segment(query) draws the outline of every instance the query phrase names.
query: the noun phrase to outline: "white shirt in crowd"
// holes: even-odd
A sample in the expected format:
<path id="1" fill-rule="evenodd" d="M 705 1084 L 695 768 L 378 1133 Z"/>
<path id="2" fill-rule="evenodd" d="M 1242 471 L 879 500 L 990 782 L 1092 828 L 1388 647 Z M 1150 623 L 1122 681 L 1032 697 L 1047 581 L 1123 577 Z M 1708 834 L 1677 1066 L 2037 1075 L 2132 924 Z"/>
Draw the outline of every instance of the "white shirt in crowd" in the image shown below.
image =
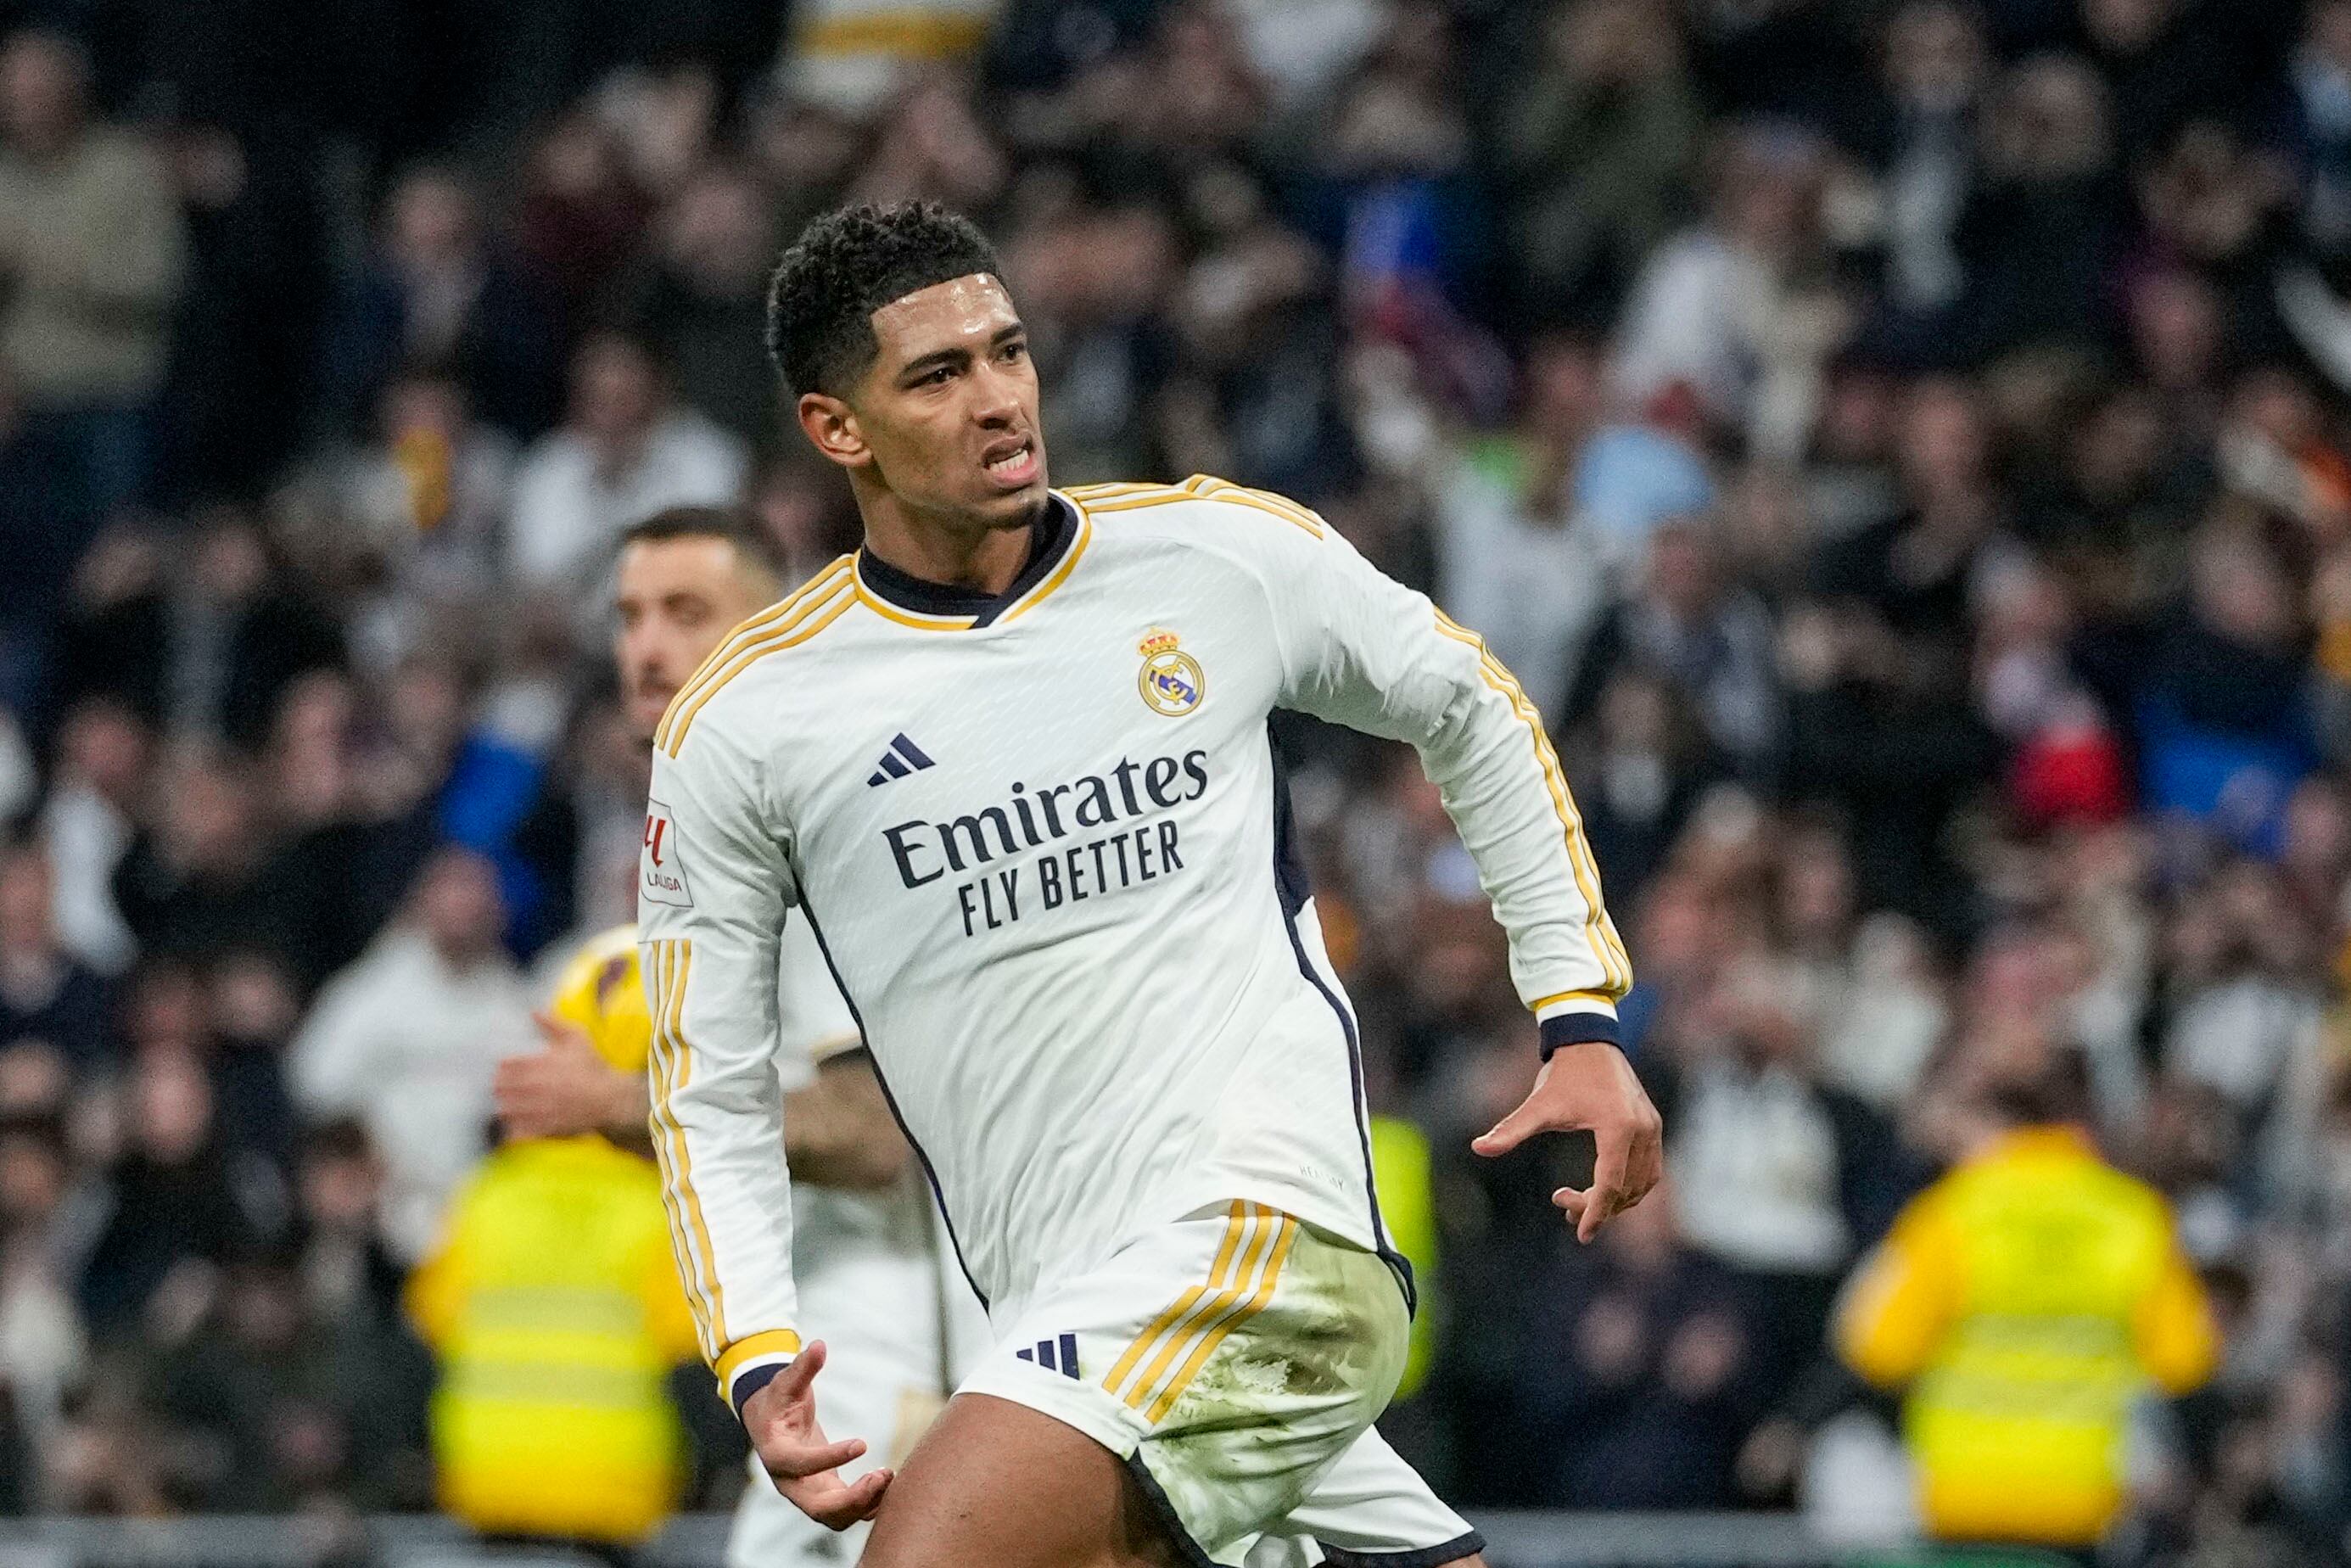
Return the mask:
<path id="1" fill-rule="evenodd" d="M 507 570 L 515 584 L 530 589 L 589 589 L 624 528 L 674 505 L 727 505 L 739 497 L 749 467 L 749 455 L 741 441 L 697 412 L 676 409 L 655 422 L 632 461 L 608 468 L 588 438 L 568 428 L 549 434 L 526 451 L 517 472 L 507 541 Z"/>
<path id="2" fill-rule="evenodd" d="M 423 934 L 395 925 L 326 986 L 288 1051 L 289 1086 L 298 1105 L 312 1117 L 350 1116 L 363 1124 L 386 1168 L 382 1224 L 387 1243 L 402 1260 L 421 1259 L 434 1242 L 449 1198 L 486 1147 L 486 1134 L 494 1112 L 490 1083 L 500 1059 L 537 1050 L 531 992 L 523 975 L 501 954 L 462 967 L 449 963 Z"/>

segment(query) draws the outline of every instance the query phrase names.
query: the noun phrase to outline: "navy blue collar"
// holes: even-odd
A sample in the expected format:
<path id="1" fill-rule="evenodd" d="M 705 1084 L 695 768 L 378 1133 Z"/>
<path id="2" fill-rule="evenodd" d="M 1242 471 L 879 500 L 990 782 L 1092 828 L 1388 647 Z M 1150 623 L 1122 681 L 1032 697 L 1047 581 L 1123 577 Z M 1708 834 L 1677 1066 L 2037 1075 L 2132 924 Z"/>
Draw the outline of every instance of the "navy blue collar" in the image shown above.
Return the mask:
<path id="1" fill-rule="evenodd" d="M 970 616 L 975 626 L 986 626 L 1040 583 L 1066 555 L 1078 533 L 1079 515 L 1073 504 L 1059 495 L 1049 495 L 1045 507 L 1029 524 L 1030 548 L 1019 572 L 999 595 L 966 586 L 939 583 L 912 575 L 879 557 L 867 546 L 858 550 L 857 571 L 866 590 L 897 607 L 917 614 L 944 617 Z"/>

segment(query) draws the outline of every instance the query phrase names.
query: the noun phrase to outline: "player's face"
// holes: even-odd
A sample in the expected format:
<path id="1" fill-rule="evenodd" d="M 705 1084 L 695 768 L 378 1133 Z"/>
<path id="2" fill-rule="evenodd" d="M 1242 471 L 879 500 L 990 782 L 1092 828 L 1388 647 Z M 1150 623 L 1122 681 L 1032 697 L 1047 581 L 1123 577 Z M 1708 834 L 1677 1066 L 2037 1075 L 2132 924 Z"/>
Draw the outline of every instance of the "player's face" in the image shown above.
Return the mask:
<path id="1" fill-rule="evenodd" d="M 913 510 L 1008 527 L 1027 522 L 1046 497 L 1046 453 L 1038 418 L 1039 387 L 1023 326 L 1004 287 L 991 276 L 975 275 L 923 288 L 880 308 L 872 319 L 878 347 L 876 360 L 846 402 L 873 470 L 891 492 Z"/>
<path id="2" fill-rule="evenodd" d="M 733 545 L 722 538 L 689 536 L 632 543 L 622 554 L 617 571 L 615 657 L 629 722 L 636 732 L 649 741 L 675 693 L 733 628 L 758 610 L 772 597 L 772 586 L 741 559 Z"/>

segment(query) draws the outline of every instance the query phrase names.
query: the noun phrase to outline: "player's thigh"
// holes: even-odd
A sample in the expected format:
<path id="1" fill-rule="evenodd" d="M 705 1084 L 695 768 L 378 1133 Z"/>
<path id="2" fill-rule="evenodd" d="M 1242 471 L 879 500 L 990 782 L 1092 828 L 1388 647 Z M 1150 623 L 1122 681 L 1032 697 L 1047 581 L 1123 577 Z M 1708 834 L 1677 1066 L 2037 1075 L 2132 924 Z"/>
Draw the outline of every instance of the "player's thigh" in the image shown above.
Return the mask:
<path id="1" fill-rule="evenodd" d="M 988 1395 L 965 1394 L 953 1398 L 892 1482 L 860 1562 L 866 1568 L 1185 1568 L 1125 1464 L 1093 1439 L 1050 1416 Z"/>

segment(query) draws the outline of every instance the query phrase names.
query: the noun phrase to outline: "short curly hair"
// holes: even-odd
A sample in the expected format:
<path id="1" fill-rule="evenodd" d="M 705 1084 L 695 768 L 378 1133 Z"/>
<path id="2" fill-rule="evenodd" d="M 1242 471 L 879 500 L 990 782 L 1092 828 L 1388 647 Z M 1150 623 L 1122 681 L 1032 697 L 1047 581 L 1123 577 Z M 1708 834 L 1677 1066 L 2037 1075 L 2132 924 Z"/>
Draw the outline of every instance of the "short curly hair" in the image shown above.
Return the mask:
<path id="1" fill-rule="evenodd" d="M 923 288 L 966 276 L 1000 273 L 996 251 L 975 224 L 936 203 L 925 201 L 880 206 L 869 204 L 836 210 L 814 218 L 784 254 L 774 273 L 768 293 L 768 347 L 791 393 L 836 392 L 866 371 L 879 349 L 870 320 L 875 309 Z"/>

